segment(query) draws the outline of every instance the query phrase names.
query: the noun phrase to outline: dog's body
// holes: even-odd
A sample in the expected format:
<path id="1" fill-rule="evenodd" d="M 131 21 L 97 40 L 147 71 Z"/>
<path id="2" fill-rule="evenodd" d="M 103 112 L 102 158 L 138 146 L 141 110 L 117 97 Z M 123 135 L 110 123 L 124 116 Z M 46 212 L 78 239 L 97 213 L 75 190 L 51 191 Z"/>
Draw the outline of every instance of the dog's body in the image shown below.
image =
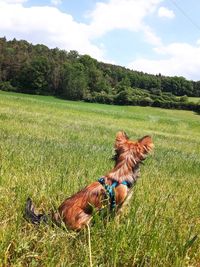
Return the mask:
<path id="1" fill-rule="evenodd" d="M 115 146 L 116 155 L 115 156 L 115 164 L 114 168 L 98 181 L 92 183 L 77 193 L 66 199 L 60 206 L 57 212 L 52 215 L 52 218 L 55 223 L 60 225 L 63 221 L 68 229 L 79 230 L 89 223 L 89 222 L 92 217 L 93 210 L 99 211 L 105 206 L 105 202 L 109 205 L 111 209 L 115 208 L 116 212 L 120 210 L 125 202 L 131 194 L 131 190 L 133 185 L 139 176 L 139 164 L 144 160 L 146 156 L 154 147 L 150 136 L 146 136 L 135 142 L 130 140 L 124 132 L 119 132 L 116 137 Z M 36 215 L 30 199 L 26 208 L 26 215 L 31 221 L 31 217 L 36 216 L 40 216 L 36 222 L 38 223 L 46 218 L 41 215 L 42 214 Z M 110 201 L 106 200 L 110 197 Z M 110 194 L 108 194 L 108 188 Z"/>

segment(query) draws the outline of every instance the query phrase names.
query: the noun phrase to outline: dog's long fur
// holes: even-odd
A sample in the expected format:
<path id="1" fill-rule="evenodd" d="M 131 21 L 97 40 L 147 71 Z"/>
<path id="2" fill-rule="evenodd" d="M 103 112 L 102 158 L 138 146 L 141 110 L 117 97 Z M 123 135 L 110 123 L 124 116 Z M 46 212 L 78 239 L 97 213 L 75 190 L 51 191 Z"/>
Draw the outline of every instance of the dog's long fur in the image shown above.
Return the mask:
<path id="1" fill-rule="evenodd" d="M 122 209 L 125 200 L 129 198 L 131 194 L 132 188 L 122 184 L 123 180 L 129 183 L 129 185 L 133 185 L 139 176 L 139 164 L 145 159 L 147 154 L 152 150 L 153 146 L 152 140 L 150 136 L 146 136 L 137 141 L 131 141 L 124 132 L 118 132 L 116 136 L 115 145 L 115 150 L 116 154 L 114 158 L 115 162 L 115 167 L 104 176 L 105 184 L 112 185 L 113 181 L 119 182 L 115 189 L 116 212 Z M 52 220 L 57 224 L 64 222 L 67 228 L 75 230 L 79 230 L 89 223 L 92 217 L 92 213 L 94 209 L 97 211 L 101 210 L 107 197 L 107 194 L 104 186 L 99 182 L 97 181 L 92 183 L 77 193 L 66 199 L 60 206 L 57 212 L 52 215 Z M 40 223 L 40 221 L 46 221 L 46 216 L 41 214 L 35 214 L 31 199 L 27 200 L 25 216 L 33 223 Z"/>

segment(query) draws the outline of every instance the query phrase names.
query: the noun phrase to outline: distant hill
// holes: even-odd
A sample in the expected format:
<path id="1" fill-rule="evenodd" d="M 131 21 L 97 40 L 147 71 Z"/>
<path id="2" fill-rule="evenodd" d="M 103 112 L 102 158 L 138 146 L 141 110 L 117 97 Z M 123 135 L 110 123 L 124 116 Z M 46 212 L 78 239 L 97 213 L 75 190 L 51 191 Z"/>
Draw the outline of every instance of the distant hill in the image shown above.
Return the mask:
<path id="1" fill-rule="evenodd" d="M 199 110 L 199 103 L 189 103 L 187 96 L 192 97 L 200 97 L 200 81 L 196 82 L 187 80 L 183 77 L 168 77 L 161 75 L 151 75 L 146 73 L 135 71 L 119 66 L 99 62 L 88 55 L 81 55 L 76 51 L 67 51 L 56 48 L 50 49 L 44 45 L 40 44 L 34 45 L 24 40 L 16 41 L 18 40 L 7 41 L 6 38 L 0 38 L 0 90 L 11 91 L 33 94 L 52 95 L 66 99 L 113 104 L 130 105 L 140 105 L 159 106 L 169 108 L 174 108 Z"/>

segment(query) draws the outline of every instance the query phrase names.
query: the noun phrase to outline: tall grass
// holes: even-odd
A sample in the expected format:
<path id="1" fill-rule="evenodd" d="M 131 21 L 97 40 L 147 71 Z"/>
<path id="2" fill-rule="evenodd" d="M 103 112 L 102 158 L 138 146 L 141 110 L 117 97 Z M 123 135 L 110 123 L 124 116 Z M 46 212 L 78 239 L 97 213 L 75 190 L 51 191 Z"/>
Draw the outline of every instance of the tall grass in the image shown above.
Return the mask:
<path id="1" fill-rule="evenodd" d="M 51 97 L 33 96 L 0 92 L 0 266 L 92 266 L 114 266 L 197 266 L 200 262 L 200 244 L 199 240 L 200 226 L 200 116 L 188 111 L 167 110 L 147 107 L 124 107 L 64 101 Z M 95 215 L 95 222 L 90 228 L 90 237 L 87 229 L 77 233 L 46 225 L 34 226 L 26 222 L 23 218 L 23 209 L 27 197 L 31 196 L 39 210 L 48 212 L 58 206 L 64 199 L 107 172 L 112 167 L 113 163 L 110 159 L 113 153 L 113 144 L 116 132 L 121 129 L 125 130 L 131 138 L 136 139 L 148 134 L 152 136 L 155 144 L 155 153 L 149 157 L 141 168 L 141 177 L 134 189 L 134 196 L 127 211 L 119 221 L 114 220 L 104 221 Z"/>
<path id="2" fill-rule="evenodd" d="M 191 102 L 197 103 L 200 102 L 200 97 L 188 97 L 188 100 Z"/>

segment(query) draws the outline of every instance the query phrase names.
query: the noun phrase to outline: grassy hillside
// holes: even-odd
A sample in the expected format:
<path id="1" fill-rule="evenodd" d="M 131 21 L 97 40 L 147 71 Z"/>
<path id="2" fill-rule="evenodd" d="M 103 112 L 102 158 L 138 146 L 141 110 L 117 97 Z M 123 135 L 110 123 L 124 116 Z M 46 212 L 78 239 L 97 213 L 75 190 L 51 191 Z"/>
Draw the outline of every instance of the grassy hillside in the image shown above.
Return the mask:
<path id="1" fill-rule="evenodd" d="M 91 247 L 93 266 L 196 266 L 200 261 L 200 243 L 199 239 L 200 227 L 200 116 L 192 112 L 186 111 L 165 110 L 156 108 L 144 107 L 124 107 L 63 101 L 52 97 L 33 96 L 0 92 L 0 234 L 0 266 L 89 266 L 89 257 L 88 234 L 87 230 L 77 233 L 43 225 L 36 227 L 26 222 L 23 218 L 23 210 L 25 201 L 28 195 L 32 197 L 37 207 L 41 210 L 49 211 L 60 204 L 65 198 L 99 177 L 112 167 L 113 144 L 116 132 L 122 129 L 132 138 L 139 138 L 148 134 L 152 136 L 155 144 L 155 150 L 153 155 L 149 157 L 141 168 L 141 178 L 134 189 L 134 197 L 127 212 L 119 222 L 113 221 L 103 221 L 96 218 L 96 222 L 91 228 Z"/>
<path id="2" fill-rule="evenodd" d="M 200 98 L 198 97 L 190 97 L 187 99 L 191 102 L 197 103 L 200 102 Z"/>

